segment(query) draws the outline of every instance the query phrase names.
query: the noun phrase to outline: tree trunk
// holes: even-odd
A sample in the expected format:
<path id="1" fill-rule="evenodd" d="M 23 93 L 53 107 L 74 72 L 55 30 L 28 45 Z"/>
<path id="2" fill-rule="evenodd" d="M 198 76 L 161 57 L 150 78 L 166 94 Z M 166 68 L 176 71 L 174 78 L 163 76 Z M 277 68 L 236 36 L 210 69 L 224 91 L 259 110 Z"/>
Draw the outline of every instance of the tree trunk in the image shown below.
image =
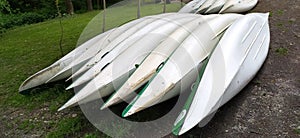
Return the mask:
<path id="1" fill-rule="evenodd" d="M 138 20 L 139 19 L 141 15 L 140 12 L 141 12 L 140 9 L 141 5 L 141 1 L 139 0 L 138 0 L 138 4 L 137 15 Z"/>
<path id="2" fill-rule="evenodd" d="M 87 9 L 88 11 L 92 11 L 93 9 L 93 7 L 92 0 L 87 0 Z"/>
<path id="3" fill-rule="evenodd" d="M 164 0 L 163 9 L 163 13 L 166 13 L 166 8 L 167 0 Z"/>
<path id="4" fill-rule="evenodd" d="M 103 21 L 102 28 L 102 32 L 105 32 L 106 20 L 106 0 L 103 0 Z"/>
<path id="5" fill-rule="evenodd" d="M 97 0 L 97 9 L 100 10 L 100 0 Z"/>
<path id="6" fill-rule="evenodd" d="M 183 0 L 180 0 L 181 5 L 181 9 L 183 6 Z"/>
<path id="7" fill-rule="evenodd" d="M 67 12 L 69 15 L 73 15 L 74 13 L 74 8 L 71 0 L 65 0 L 66 6 L 67 8 Z"/>

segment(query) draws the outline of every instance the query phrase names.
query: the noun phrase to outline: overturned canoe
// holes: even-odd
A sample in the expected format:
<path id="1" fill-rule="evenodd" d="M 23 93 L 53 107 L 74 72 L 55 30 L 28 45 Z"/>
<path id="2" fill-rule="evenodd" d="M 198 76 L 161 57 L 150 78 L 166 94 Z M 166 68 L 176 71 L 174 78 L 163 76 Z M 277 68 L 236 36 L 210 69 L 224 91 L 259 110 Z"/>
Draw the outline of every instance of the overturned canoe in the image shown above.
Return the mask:
<path id="1" fill-rule="evenodd" d="M 58 80 L 64 79 L 68 77 L 69 77 L 84 65 L 92 58 L 97 54 L 103 49 L 107 46 L 115 39 L 126 31 L 134 26 L 139 23 L 143 21 L 145 19 L 138 19 L 140 20 L 135 20 L 131 22 L 125 24 L 119 27 L 115 28 L 108 32 L 108 34 L 96 43 L 92 45 L 91 46 L 91 47 L 77 58 L 76 58 L 66 67 L 52 77 L 46 82 L 52 82 Z"/>
<path id="2" fill-rule="evenodd" d="M 124 111 L 122 115 L 125 117 L 153 105 L 171 98 L 177 95 L 181 92 L 189 90 L 190 87 L 197 77 L 198 68 L 202 65 L 202 61 L 206 58 L 218 42 L 223 33 L 231 24 L 234 21 L 242 15 L 236 14 L 226 14 L 228 15 L 223 15 L 210 20 L 196 28 L 193 32 L 180 46 L 169 58 L 169 59 L 156 75 L 145 87 L 139 94 L 135 99 Z"/>
<path id="3" fill-rule="evenodd" d="M 27 78 L 20 86 L 19 88 L 19 92 L 22 94 L 26 93 L 26 91 L 30 89 L 38 86 L 43 84 L 52 77 L 60 71 L 67 66 L 77 57 L 88 50 L 90 47 L 92 45 L 96 43 L 108 34 L 110 32 L 106 32 L 96 36 L 93 38 L 87 41 L 57 61 L 51 65 L 40 71 Z"/>
<path id="4" fill-rule="evenodd" d="M 234 96 L 251 81 L 262 65 L 267 55 L 269 46 L 270 36 L 268 22 L 268 14 L 260 14 L 256 13 L 254 14 L 249 14 L 239 19 L 227 30 L 209 59 L 207 65 L 203 67 L 203 72 L 200 72 L 199 78 L 194 88 L 181 113 L 175 122 L 173 132 L 176 135 L 181 135 L 192 128 L 199 123 L 203 126 L 208 122 L 207 118 L 210 118 L 217 109 L 224 104 Z"/>
<path id="5" fill-rule="evenodd" d="M 255 7 L 258 2 L 258 0 L 228 0 L 220 11 L 219 13 L 232 13 L 239 12 L 239 13 L 248 11 Z"/>
<path id="6" fill-rule="evenodd" d="M 82 75 L 73 82 L 73 83 L 68 89 L 72 88 L 91 80 L 103 70 L 103 68 L 113 60 L 121 53 L 134 43 L 142 38 L 147 34 L 152 31 L 164 25 L 165 24 L 174 20 L 180 20 L 181 18 L 186 19 L 186 15 L 184 14 L 178 14 L 175 16 L 167 16 L 165 17 L 155 16 L 155 21 L 154 21 L 151 23 L 145 25 L 135 33 L 129 37 L 113 49 L 98 61 L 98 63 L 95 63 L 95 65 Z M 168 33 L 166 30 L 166 34 Z"/>
<path id="7" fill-rule="evenodd" d="M 135 39 L 137 38 L 131 37 L 134 34 L 146 25 L 156 20 L 157 19 L 151 18 L 149 15 L 149 17 L 138 19 L 141 20 L 141 21 L 128 28 L 122 33 L 117 37 L 114 39 L 107 39 L 111 42 L 104 46 L 104 48 L 95 55 L 86 63 L 77 70 L 73 70 L 74 71 L 72 75 L 72 69 L 73 68 L 69 68 L 63 72 L 61 72 L 54 77 L 53 80 L 55 77 L 59 77 L 61 74 L 65 74 L 67 72 L 73 77 L 83 73 L 94 66 L 96 64 L 99 62 L 112 51 L 121 44 L 124 45 L 125 41 L 127 42 L 125 43 L 135 41 L 131 39 Z M 165 16 L 170 16 L 170 14 L 163 14 L 162 17 Z M 131 24 L 131 22 L 122 26 L 128 26 L 127 24 Z"/>
<path id="8" fill-rule="evenodd" d="M 212 6 L 210 5 L 214 5 L 212 4 L 215 3 L 216 0 L 206 0 L 198 9 L 195 13 L 200 13 L 201 14 L 206 13 L 204 12 L 208 10 L 206 9 L 208 9 Z"/>
<path id="9" fill-rule="evenodd" d="M 92 80 L 88 83 L 72 98 L 62 107 L 59 109 L 61 110 L 78 102 L 82 101 L 87 102 L 106 96 L 111 93 L 127 80 L 128 76 L 132 73 L 132 71 L 136 69 L 136 64 L 140 64 L 141 61 L 162 41 L 168 37 L 170 33 L 174 31 L 177 28 L 198 17 L 193 15 L 187 17 L 181 18 L 174 21 L 163 19 L 165 23 L 162 26 L 158 27 L 143 37 L 132 45 L 122 53 L 114 60 L 109 64 Z"/>
<path id="10" fill-rule="evenodd" d="M 198 15 L 198 18 L 182 26 L 181 26 L 175 31 L 165 40 L 156 47 L 143 62 L 138 68 L 128 79 L 122 86 L 122 87 L 115 92 L 102 107 L 102 109 L 114 104 L 126 98 L 137 89 L 144 84 L 156 73 L 157 69 L 161 66 L 163 66 L 164 63 L 177 48 L 188 36 L 190 36 L 194 29 L 196 29 L 199 25 L 204 24 L 208 21 L 218 16 L 219 15 L 201 16 Z"/>
<path id="11" fill-rule="evenodd" d="M 194 0 L 192 1 L 191 1 L 185 5 L 183 5 L 185 6 L 181 8 L 178 12 L 179 13 L 195 13 L 197 10 L 206 0 Z"/>
<path id="12" fill-rule="evenodd" d="M 205 15 L 206 14 L 218 13 L 222 8 L 226 2 L 228 0 L 217 0 L 205 11 Z"/>

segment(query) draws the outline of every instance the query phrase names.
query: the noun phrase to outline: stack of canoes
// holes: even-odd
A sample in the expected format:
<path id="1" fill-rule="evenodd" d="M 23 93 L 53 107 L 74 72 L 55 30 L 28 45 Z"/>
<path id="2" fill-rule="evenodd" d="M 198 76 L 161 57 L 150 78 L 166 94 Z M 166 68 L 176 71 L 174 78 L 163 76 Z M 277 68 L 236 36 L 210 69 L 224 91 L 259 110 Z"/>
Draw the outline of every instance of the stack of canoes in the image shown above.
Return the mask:
<path id="1" fill-rule="evenodd" d="M 40 85 L 59 80 L 73 80 L 73 83 L 66 89 L 79 88 L 78 92 L 68 101 L 59 110 L 81 103 L 86 103 L 103 97 L 110 96 L 101 106 L 101 110 L 125 100 L 132 100 L 123 111 L 122 116 L 126 117 L 178 95 L 182 92 L 186 92 L 190 95 L 177 119 L 174 124 L 173 133 L 177 135 L 181 135 L 192 128 L 197 124 L 205 125 L 207 118 L 211 117 L 216 110 L 232 98 L 251 81 L 262 65 L 268 53 L 270 34 L 268 23 L 268 14 L 254 13 L 245 15 L 237 14 L 219 14 L 205 15 L 182 13 L 168 13 L 150 16 L 135 20 L 101 34 L 87 41 L 56 62 L 26 79 L 19 88 L 20 93 L 25 93 Z M 182 10 L 186 9 L 191 3 L 200 7 L 207 5 L 210 0 L 204 1 L 199 0 L 190 2 Z M 229 6 L 224 4 L 217 11 L 235 10 L 241 7 Z M 207 6 L 206 11 L 213 6 Z"/>
<path id="2" fill-rule="evenodd" d="M 193 0 L 185 5 L 185 6 L 178 11 L 181 13 L 195 13 L 204 14 L 223 13 L 240 13 L 248 11 L 252 9 L 258 2 L 258 0 Z"/>

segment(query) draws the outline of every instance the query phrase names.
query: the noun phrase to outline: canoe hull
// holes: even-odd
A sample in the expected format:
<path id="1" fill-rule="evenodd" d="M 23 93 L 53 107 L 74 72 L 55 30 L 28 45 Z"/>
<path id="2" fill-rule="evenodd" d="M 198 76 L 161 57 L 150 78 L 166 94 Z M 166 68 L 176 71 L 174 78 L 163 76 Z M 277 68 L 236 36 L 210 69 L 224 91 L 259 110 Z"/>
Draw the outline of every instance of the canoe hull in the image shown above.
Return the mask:
<path id="1" fill-rule="evenodd" d="M 112 97 L 109 98 L 109 99 L 102 108 L 102 109 L 111 105 L 121 100 L 121 99 L 125 99 L 128 95 L 132 93 L 137 89 L 144 84 L 153 77 L 160 66 L 163 66 L 163 64 L 178 46 L 189 36 L 194 29 L 196 29 L 199 24 L 217 17 L 217 15 L 212 15 L 208 16 L 204 17 L 206 18 L 201 18 L 204 16 L 198 16 L 198 19 L 196 19 L 186 24 L 182 25 L 175 31 L 165 40 L 158 45 L 147 57 L 133 74 L 129 78 L 116 93 L 114 93 Z"/>
<path id="2" fill-rule="evenodd" d="M 181 118 L 175 123 L 174 130 L 175 134 L 180 135 L 187 131 L 217 110 L 221 106 L 227 102 L 243 88 L 248 84 L 258 71 L 266 58 L 268 52 L 270 37 L 268 22 L 268 14 L 248 14 L 238 20 L 227 30 L 216 48 L 212 54 L 198 86 L 195 90 L 195 95 L 189 97 L 193 100 L 188 100 L 183 111 L 186 114 Z M 232 40 L 233 37 L 236 40 Z"/>
<path id="3" fill-rule="evenodd" d="M 175 85 L 179 85 L 181 80 L 186 76 L 190 76 L 189 72 L 190 73 L 197 72 L 197 67 L 209 54 L 218 42 L 221 35 L 217 34 L 223 31 L 236 19 L 240 17 L 240 15 L 232 14 L 230 15 L 224 15 L 211 20 L 201 25 L 193 31 L 193 35 L 190 35 L 170 57 L 166 63 L 154 78 L 146 85 L 144 89 L 138 97 L 137 100 L 133 102 L 127 107 L 131 109 L 124 110 L 124 116 L 127 116 L 158 103 L 168 99 L 175 95 L 179 94 L 181 87 L 184 91 L 192 84 L 190 83 L 179 87 Z M 175 88 L 174 92 L 175 93 L 171 93 L 171 90 Z M 192 77 L 191 80 L 195 82 L 195 78 Z M 167 96 L 165 98 L 161 99 L 163 96 Z M 222 24 L 220 25 L 220 21 Z M 207 33 L 200 33 L 205 32 Z"/>
<path id="4" fill-rule="evenodd" d="M 99 90 L 101 96 L 93 99 L 92 100 L 100 98 L 108 95 L 120 87 L 120 85 L 124 83 L 136 68 L 136 64 L 140 64 L 149 53 L 163 40 L 174 30 L 178 27 L 188 22 L 196 17 L 191 18 L 182 18 L 174 23 L 167 23 L 155 29 L 145 36 L 140 39 L 119 55 L 103 70 L 90 82 L 73 97 L 70 101 L 65 104 L 64 108 L 82 100 L 83 100 Z M 109 87 L 110 89 L 105 89 Z M 88 99 L 84 101 L 89 101 Z"/>
<path id="5" fill-rule="evenodd" d="M 89 49 L 90 45 L 94 44 L 95 43 L 105 36 L 105 33 L 98 35 L 82 44 L 72 51 L 54 63 L 48 67 L 34 74 L 28 78 L 21 84 L 19 88 L 19 92 L 24 94 L 28 92 L 27 90 L 34 88 L 43 84 L 49 80 L 49 79 L 62 70 L 67 66 L 79 55 L 80 55 Z"/>
<path id="6" fill-rule="evenodd" d="M 256 6 L 258 2 L 258 0 L 247 0 L 241 1 L 239 4 L 239 0 L 228 0 L 220 11 L 219 13 L 242 13 L 250 10 Z"/>

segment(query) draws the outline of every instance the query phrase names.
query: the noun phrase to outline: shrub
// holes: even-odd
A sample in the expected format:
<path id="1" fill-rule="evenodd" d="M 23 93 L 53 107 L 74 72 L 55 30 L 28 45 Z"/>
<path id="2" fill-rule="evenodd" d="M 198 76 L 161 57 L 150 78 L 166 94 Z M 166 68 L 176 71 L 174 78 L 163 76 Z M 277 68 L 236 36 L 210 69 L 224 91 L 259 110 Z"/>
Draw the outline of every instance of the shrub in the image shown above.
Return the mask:
<path id="1" fill-rule="evenodd" d="M 6 32 L 5 31 L 5 30 L 16 26 L 20 26 L 20 25 L 36 23 L 41 22 L 49 18 L 49 17 L 46 16 L 42 14 L 31 12 L 26 12 L 28 13 L 14 14 L 1 14 L 0 17 L 0 33 Z"/>

